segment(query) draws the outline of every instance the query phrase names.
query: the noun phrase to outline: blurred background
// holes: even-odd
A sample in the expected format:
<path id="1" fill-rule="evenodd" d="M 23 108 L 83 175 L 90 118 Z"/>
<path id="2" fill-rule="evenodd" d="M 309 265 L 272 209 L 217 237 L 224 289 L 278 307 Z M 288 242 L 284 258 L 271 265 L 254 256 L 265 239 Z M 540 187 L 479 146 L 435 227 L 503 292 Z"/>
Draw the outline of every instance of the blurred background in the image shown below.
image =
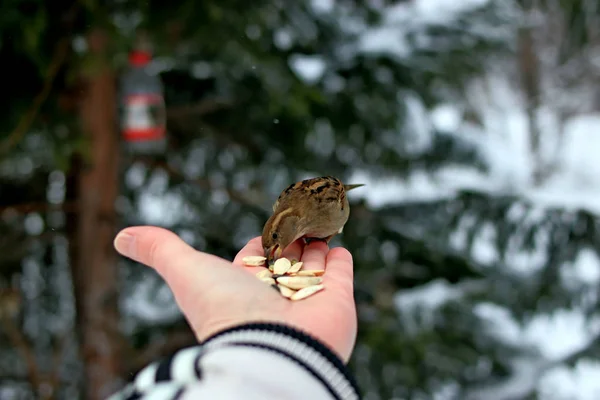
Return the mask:
<path id="1" fill-rule="evenodd" d="M 265 1 L 3 0 L 0 4 L 0 58 L 1 62 L 0 133 L 0 399 L 100 399 L 124 386 L 145 364 L 195 342 L 164 282 L 150 269 L 117 256 L 111 244 L 118 229 L 138 223 L 170 228 L 197 249 L 231 259 L 247 240 L 260 234 L 276 196 L 292 182 L 312 176 L 334 175 L 346 182 L 368 185 L 351 192 L 351 219 L 333 244 L 348 247 L 355 259 L 355 293 L 359 318 L 359 337 L 350 365 L 367 399 L 502 400 L 538 399 L 569 400 L 600 399 L 600 323 L 598 307 L 600 219 L 600 4 L 597 0 L 450 0 L 358 1 L 330 0 Z"/>

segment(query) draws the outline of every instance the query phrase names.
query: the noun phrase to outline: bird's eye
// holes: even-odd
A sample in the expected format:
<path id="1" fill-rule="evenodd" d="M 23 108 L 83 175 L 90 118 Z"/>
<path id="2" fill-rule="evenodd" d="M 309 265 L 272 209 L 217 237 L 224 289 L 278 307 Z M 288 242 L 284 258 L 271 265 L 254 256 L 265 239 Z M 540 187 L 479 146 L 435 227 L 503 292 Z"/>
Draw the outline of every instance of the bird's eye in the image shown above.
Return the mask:
<path id="1" fill-rule="evenodd" d="M 272 239 L 277 239 L 278 238 L 278 234 L 277 233 L 273 233 L 272 235 Z"/>

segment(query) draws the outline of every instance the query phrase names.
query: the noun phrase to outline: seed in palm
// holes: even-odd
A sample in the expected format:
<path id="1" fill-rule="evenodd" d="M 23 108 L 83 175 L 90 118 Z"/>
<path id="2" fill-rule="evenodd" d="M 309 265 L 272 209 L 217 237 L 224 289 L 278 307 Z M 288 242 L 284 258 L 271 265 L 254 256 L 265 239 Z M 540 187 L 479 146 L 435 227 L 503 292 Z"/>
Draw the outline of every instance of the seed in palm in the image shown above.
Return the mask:
<path id="1" fill-rule="evenodd" d="M 276 262 L 267 268 L 256 273 L 256 278 L 277 289 L 281 296 L 292 301 L 296 301 L 305 299 L 315 294 L 324 289 L 323 280 L 324 270 L 308 270 L 302 269 L 304 263 L 297 261 L 291 261 L 283 257 L 276 260 Z M 243 258 L 243 262 L 247 267 L 264 266 L 266 258 L 259 256 L 248 256 Z"/>

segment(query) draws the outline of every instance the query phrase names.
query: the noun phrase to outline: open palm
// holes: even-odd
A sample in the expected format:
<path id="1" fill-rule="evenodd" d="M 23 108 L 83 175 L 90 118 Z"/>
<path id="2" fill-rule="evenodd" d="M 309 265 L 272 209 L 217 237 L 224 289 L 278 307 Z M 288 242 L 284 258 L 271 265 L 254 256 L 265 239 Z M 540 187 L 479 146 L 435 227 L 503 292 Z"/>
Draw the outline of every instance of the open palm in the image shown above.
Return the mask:
<path id="1" fill-rule="evenodd" d="M 282 256 L 292 259 L 298 259 L 304 263 L 303 269 L 322 269 L 326 271 L 323 277 L 324 290 L 306 299 L 294 302 L 282 297 L 273 288 L 257 279 L 254 275 L 264 267 L 243 267 L 242 257 L 254 255 L 264 255 L 260 237 L 250 240 L 234 259 L 233 263 L 213 255 L 195 250 L 170 231 L 158 227 L 141 226 L 124 229 L 115 240 L 115 247 L 123 255 L 154 268 L 165 280 L 171 289 L 178 304 L 200 341 L 223 329 L 248 322 L 275 322 L 287 324 L 304 331 L 325 343 L 345 361 L 349 359 L 356 337 L 357 322 L 353 291 L 353 263 L 351 254 L 344 248 L 329 249 L 324 242 L 314 242 L 306 247 L 298 241 L 289 246 Z"/>

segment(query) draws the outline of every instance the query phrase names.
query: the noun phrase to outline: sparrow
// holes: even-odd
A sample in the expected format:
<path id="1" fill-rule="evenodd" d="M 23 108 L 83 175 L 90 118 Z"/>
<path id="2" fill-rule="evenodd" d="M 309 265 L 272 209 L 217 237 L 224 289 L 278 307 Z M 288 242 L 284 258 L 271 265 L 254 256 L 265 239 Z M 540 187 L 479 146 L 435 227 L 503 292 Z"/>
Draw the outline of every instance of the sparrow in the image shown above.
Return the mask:
<path id="1" fill-rule="evenodd" d="M 307 244 L 315 240 L 321 240 L 327 243 L 336 235 L 341 233 L 349 217 L 350 209 L 346 192 L 355 188 L 363 186 L 365 184 L 357 184 L 345 185 L 339 179 L 329 176 L 308 179 L 292 184 L 282 191 L 273 206 L 273 213 L 264 226 L 262 234 L 262 244 L 268 263 L 271 264 L 280 257 L 285 248 L 298 239 L 303 238 Z"/>

